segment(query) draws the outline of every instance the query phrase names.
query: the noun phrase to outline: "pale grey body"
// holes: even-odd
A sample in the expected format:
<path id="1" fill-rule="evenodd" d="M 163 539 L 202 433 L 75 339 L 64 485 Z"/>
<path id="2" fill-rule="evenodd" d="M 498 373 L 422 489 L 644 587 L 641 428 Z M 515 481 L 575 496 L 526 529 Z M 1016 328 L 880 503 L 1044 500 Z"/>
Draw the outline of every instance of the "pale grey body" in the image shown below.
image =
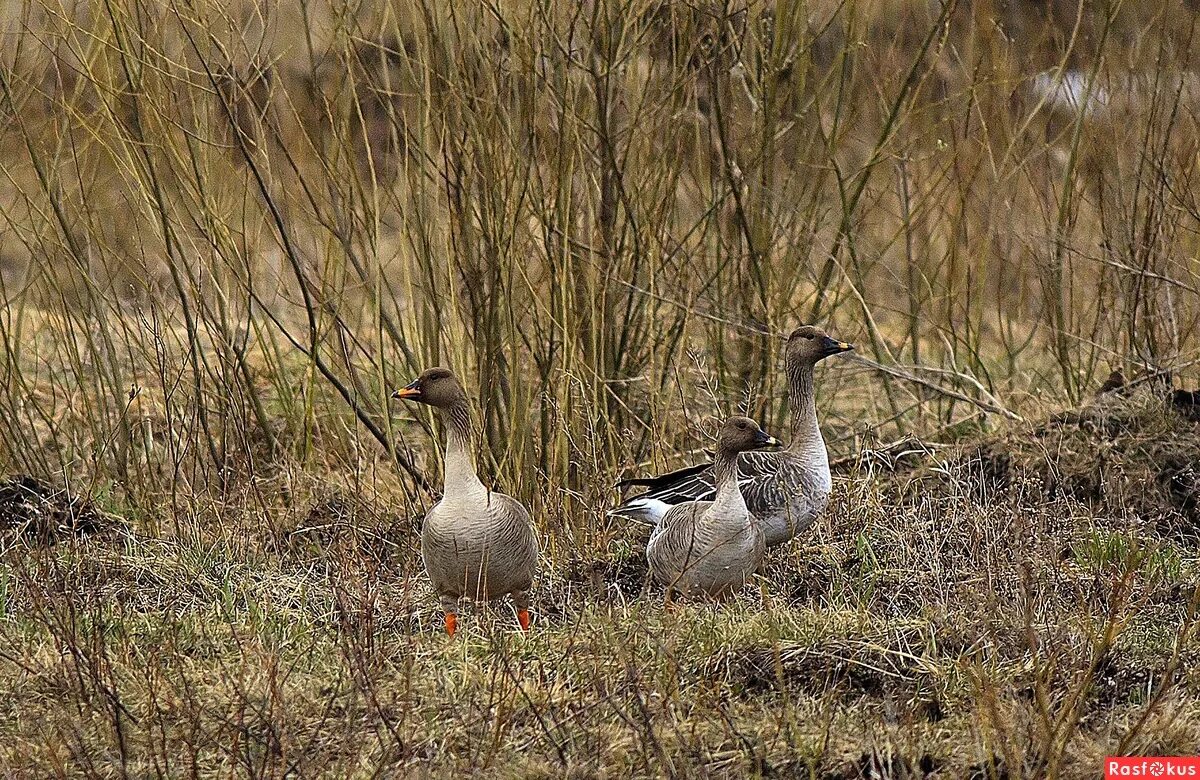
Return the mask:
<path id="1" fill-rule="evenodd" d="M 488 489 L 479 479 L 471 455 L 471 431 L 469 405 L 465 391 L 451 370 L 440 367 L 425 370 L 414 382 L 395 392 L 394 397 L 425 403 L 439 409 L 447 429 L 443 497 L 426 514 L 420 539 L 424 568 L 447 616 L 447 632 L 454 635 L 458 603 L 463 598 L 484 602 L 511 594 L 523 629 L 529 629 L 529 593 L 537 569 L 538 541 L 527 509 L 514 498 Z"/>
<path id="2" fill-rule="evenodd" d="M 793 437 L 790 449 L 779 452 L 743 452 L 738 461 L 741 472 L 741 489 L 749 510 L 761 527 L 768 547 L 780 545 L 809 529 L 828 504 L 832 490 L 832 480 L 825 443 L 812 415 L 812 429 Z"/>
<path id="3" fill-rule="evenodd" d="M 738 459 L 741 489 L 749 510 L 763 531 L 768 548 L 782 544 L 810 528 L 828 504 L 832 489 L 832 480 L 824 442 L 818 433 L 793 439 L 791 448 L 780 452 L 744 452 Z M 641 523 L 657 527 L 669 511 L 683 501 L 712 501 L 716 493 L 715 480 L 710 466 L 697 469 L 666 486 L 630 499 L 609 513 L 631 518 Z"/>
<path id="4" fill-rule="evenodd" d="M 528 511 L 514 498 L 485 488 L 476 475 L 464 446 L 452 435 L 447 449 L 445 495 L 427 514 L 422 529 L 422 559 L 428 575 L 445 611 L 454 613 L 461 598 L 484 601 L 511 594 L 518 609 L 527 609 L 538 556 L 538 545 Z"/>
<path id="5" fill-rule="evenodd" d="M 766 551 L 765 536 L 749 510 L 739 485 L 738 454 L 766 446 L 778 446 L 778 441 L 762 432 L 752 419 L 734 416 L 725 422 L 721 431 L 717 456 L 712 468 L 716 484 L 715 500 L 684 502 L 669 509 L 654 530 L 647 546 L 647 559 L 652 575 L 668 588 L 668 594 L 677 592 L 685 596 L 719 597 L 742 588 L 758 567 Z"/>
<path id="6" fill-rule="evenodd" d="M 718 597 L 742 588 L 758 567 L 765 553 L 766 545 L 764 535 L 751 515 L 739 491 L 735 489 L 725 496 L 719 494 L 716 501 L 690 502 L 673 507 L 654 530 L 647 548 L 647 557 L 651 572 L 656 580 L 684 595 Z"/>

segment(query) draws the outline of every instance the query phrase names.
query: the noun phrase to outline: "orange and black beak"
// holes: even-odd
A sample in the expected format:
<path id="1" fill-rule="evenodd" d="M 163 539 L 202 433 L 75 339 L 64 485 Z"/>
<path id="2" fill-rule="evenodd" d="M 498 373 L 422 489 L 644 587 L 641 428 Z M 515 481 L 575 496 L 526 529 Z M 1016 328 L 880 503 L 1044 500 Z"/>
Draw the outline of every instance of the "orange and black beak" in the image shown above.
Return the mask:
<path id="1" fill-rule="evenodd" d="M 784 445 L 779 439 L 760 430 L 756 436 L 756 444 L 760 447 L 780 447 Z"/>
<path id="2" fill-rule="evenodd" d="M 822 347 L 822 356 L 826 357 L 848 351 L 853 350 L 854 346 L 846 342 L 838 341 L 828 337 L 825 337 Z"/>
<path id="3" fill-rule="evenodd" d="M 422 396 L 422 391 L 420 387 L 419 380 L 415 380 L 402 388 L 393 392 L 392 398 L 411 400 L 420 400 Z"/>

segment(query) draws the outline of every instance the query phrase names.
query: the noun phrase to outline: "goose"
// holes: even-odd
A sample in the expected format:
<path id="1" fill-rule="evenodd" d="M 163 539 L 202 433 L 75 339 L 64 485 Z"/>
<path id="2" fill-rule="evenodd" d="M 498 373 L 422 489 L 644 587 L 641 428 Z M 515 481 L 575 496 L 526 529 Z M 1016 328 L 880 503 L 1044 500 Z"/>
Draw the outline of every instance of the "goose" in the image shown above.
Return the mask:
<path id="1" fill-rule="evenodd" d="M 746 452 L 738 458 L 742 491 L 749 509 L 763 530 L 768 547 L 779 546 L 809 528 L 828 503 L 832 485 L 827 452 L 817 419 L 814 392 L 814 366 L 825 358 L 854 349 L 851 344 L 833 339 L 817 326 L 805 325 L 791 331 L 785 349 L 785 369 L 789 387 L 789 403 L 791 411 L 791 437 L 787 449 L 777 452 Z M 617 486 L 641 486 L 648 489 L 611 510 L 608 515 L 625 517 L 655 527 L 673 506 L 688 501 L 712 500 L 717 490 L 712 463 L 703 463 L 656 477 L 627 479 Z"/>
<path id="2" fill-rule="evenodd" d="M 440 601 L 445 617 L 445 633 L 455 636 L 458 606 L 462 598 L 484 602 L 511 595 L 522 631 L 530 630 L 530 594 L 538 558 L 538 544 L 528 511 L 517 499 L 486 488 L 480 480 L 472 459 L 472 435 L 468 397 L 457 377 L 449 368 L 438 367 L 425 370 L 416 380 L 393 393 L 393 397 L 425 404 L 436 408 L 447 430 L 444 467 L 444 488 L 442 498 L 425 515 L 421 537 L 421 551 L 424 567 Z"/>
<path id="3" fill-rule="evenodd" d="M 723 424 L 718 439 L 718 446 L 712 470 L 715 476 L 716 490 L 713 500 L 690 501 L 674 505 L 663 517 L 651 536 L 645 553 L 654 579 L 667 586 L 668 603 L 675 591 L 685 596 L 719 597 L 742 587 L 761 562 L 766 548 L 763 532 L 750 513 L 739 486 L 738 469 L 739 453 L 780 444 L 778 440 L 762 431 L 754 421 L 745 417 L 732 417 Z"/>

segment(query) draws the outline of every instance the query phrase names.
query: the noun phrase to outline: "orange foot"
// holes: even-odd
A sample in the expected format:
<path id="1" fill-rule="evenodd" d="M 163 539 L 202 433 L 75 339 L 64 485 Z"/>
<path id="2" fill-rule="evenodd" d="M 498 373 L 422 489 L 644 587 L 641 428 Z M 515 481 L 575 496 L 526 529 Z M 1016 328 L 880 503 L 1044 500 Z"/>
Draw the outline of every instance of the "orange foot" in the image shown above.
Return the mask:
<path id="1" fill-rule="evenodd" d="M 456 631 L 457 617 L 455 613 L 445 613 L 445 628 L 446 632 L 450 637 L 454 636 Z"/>
<path id="2" fill-rule="evenodd" d="M 523 631 L 527 632 L 530 630 L 531 620 L 528 610 L 524 609 L 518 610 L 518 621 Z"/>

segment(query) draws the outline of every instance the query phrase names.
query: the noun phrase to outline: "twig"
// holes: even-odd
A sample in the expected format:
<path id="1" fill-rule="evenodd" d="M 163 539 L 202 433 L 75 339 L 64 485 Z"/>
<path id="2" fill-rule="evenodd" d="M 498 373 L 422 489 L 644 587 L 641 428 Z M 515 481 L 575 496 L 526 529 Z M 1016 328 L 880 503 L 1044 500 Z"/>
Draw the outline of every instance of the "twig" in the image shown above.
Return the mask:
<path id="1" fill-rule="evenodd" d="M 1015 421 L 1024 421 L 1024 418 L 1001 405 L 994 398 L 990 401 L 973 398 L 963 393 L 926 380 L 903 368 L 895 366 L 887 366 L 860 355 L 846 355 L 845 359 L 870 368 L 881 373 L 916 384 L 931 390 L 941 395 L 959 400 L 973 405 L 985 411 L 1003 416 L 1007 419 Z M 941 369 L 936 370 L 961 379 L 966 379 L 959 374 Z M 932 370 L 924 367 L 912 367 L 917 370 Z"/>

